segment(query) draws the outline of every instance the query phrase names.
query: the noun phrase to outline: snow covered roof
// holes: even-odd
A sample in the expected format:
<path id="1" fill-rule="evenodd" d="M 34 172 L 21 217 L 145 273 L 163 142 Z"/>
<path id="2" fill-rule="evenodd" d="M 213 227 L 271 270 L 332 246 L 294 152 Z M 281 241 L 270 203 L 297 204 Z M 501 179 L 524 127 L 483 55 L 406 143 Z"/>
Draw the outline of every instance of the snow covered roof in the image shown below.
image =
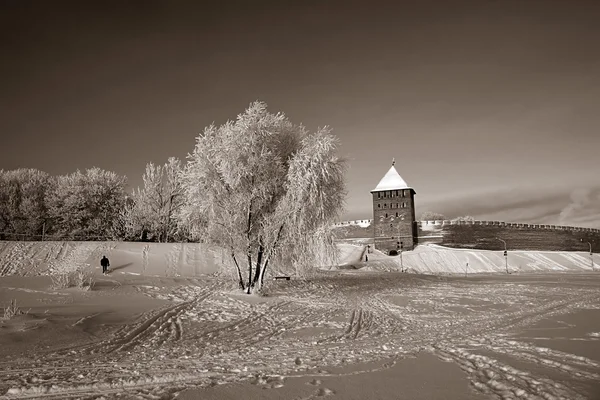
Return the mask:
<path id="1" fill-rule="evenodd" d="M 391 167 L 388 171 L 384 176 L 379 183 L 376 188 L 371 191 L 372 192 L 388 190 L 405 189 L 411 189 L 398 173 L 395 168 L 393 163 Z"/>

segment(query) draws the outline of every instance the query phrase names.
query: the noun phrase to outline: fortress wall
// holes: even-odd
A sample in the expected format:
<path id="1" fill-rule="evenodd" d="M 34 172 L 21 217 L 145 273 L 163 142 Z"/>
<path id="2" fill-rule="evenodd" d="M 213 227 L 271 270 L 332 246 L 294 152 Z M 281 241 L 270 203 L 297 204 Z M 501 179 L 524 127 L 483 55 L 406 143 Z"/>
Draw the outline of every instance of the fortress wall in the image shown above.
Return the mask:
<path id="1" fill-rule="evenodd" d="M 496 221 L 418 221 L 417 225 L 419 237 L 419 244 L 435 243 L 450 247 L 496 250 L 504 250 L 504 245 L 497 237 L 507 242 L 507 248 L 512 250 L 587 251 L 589 247 L 587 241 L 592 242 L 592 248 L 594 252 L 600 252 L 600 229 L 535 224 L 507 223 Z M 580 239 L 584 240 L 583 244 Z"/>
<path id="2" fill-rule="evenodd" d="M 353 225 L 364 227 L 367 227 L 371 225 L 372 221 L 372 219 L 362 219 L 364 220 L 359 220 L 341 221 L 334 224 L 335 227 L 339 227 Z"/>

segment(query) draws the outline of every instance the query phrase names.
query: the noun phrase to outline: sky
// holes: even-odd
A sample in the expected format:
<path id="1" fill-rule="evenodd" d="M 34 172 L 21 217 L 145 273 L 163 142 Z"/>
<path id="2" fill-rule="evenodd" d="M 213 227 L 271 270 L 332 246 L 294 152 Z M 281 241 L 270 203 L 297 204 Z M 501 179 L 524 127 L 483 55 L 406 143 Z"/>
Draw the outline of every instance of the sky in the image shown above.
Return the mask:
<path id="1" fill-rule="evenodd" d="M 339 154 L 348 160 L 346 220 L 372 217 L 371 191 L 389 168 L 394 157 L 399 174 L 416 192 L 417 216 L 424 211 L 440 212 L 450 218 L 463 215 L 510 222 L 558 224 L 600 228 L 600 2 L 578 0 L 379 1 L 219 1 L 209 5 L 188 1 L 48 1 L 0 0 L 0 169 L 36 168 L 57 176 L 95 166 L 127 176 L 131 188 L 139 186 L 146 162 L 163 163 L 171 156 L 183 159 L 193 150 L 196 136 L 212 123 L 221 124 L 241 113 L 254 100 L 266 101 L 271 112 L 284 111 L 292 121 L 313 130 L 328 124 L 340 140 Z"/>

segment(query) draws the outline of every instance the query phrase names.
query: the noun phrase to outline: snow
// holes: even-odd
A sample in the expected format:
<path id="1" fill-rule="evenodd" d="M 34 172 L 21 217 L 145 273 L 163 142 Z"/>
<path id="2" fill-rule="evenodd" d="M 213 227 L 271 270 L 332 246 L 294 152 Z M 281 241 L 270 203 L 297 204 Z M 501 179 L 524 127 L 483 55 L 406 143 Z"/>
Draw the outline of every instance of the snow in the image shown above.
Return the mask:
<path id="1" fill-rule="evenodd" d="M 440 246 L 420 246 L 402 256 L 413 272 L 422 271 L 432 275 L 398 273 L 399 259 L 374 252 L 367 263 L 362 260 L 364 245 L 340 244 L 343 269 L 331 268 L 315 272 L 308 280 L 270 281 L 264 297 L 243 295 L 237 288 L 227 265 L 220 265 L 218 250 L 191 245 L 152 244 L 148 252 L 148 266 L 143 266 L 145 244 L 132 243 L 67 245 L 29 242 L 22 260 L 10 245 L 0 244 L 0 263 L 11 276 L 0 277 L 0 305 L 14 298 L 28 314 L 0 321 L 0 397 L 9 399 L 38 398 L 238 399 L 317 398 L 324 396 L 334 399 L 398 399 L 398 392 L 411 399 L 447 398 L 452 399 L 592 399 L 600 379 L 600 355 L 597 350 L 600 328 L 600 273 L 591 273 L 583 253 L 513 252 L 508 262 L 517 273 L 506 276 L 501 252 L 446 249 Z M 67 269 L 68 262 L 89 263 L 97 283 L 91 291 L 51 289 L 46 259 Z M 108 276 L 102 275 L 94 257 L 102 247 L 114 266 Z M 491 273 L 465 275 L 461 267 L 467 256 L 474 271 Z M 27 260 L 41 265 L 36 272 Z M 21 261 L 16 268 L 5 260 Z"/>
<path id="2" fill-rule="evenodd" d="M 372 192 L 388 190 L 405 189 L 409 189 L 408 185 L 402 178 L 397 171 L 393 165 L 391 167 L 380 181 L 376 188 L 372 190 Z"/>
<path id="3" fill-rule="evenodd" d="M 506 264 L 502 251 L 473 250 L 469 249 L 455 249 L 432 244 L 417 246 L 414 250 L 402 252 L 402 256 L 388 256 L 377 251 L 369 255 L 369 261 L 364 263 L 364 253 L 366 245 L 347 243 L 340 243 L 340 266 L 344 268 L 350 267 L 364 271 L 397 271 L 403 268 L 412 273 L 439 274 L 455 274 L 459 275 L 489 273 L 502 274 L 506 273 Z M 508 251 L 508 270 L 512 273 L 553 271 L 563 272 L 591 271 L 589 255 L 583 252 L 537 251 Z"/>

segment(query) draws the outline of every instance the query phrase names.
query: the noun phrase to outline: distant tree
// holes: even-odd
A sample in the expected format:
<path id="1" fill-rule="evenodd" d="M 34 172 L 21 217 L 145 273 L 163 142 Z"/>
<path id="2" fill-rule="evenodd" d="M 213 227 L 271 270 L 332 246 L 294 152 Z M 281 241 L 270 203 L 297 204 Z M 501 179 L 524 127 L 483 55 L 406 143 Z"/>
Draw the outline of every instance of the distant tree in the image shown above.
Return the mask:
<path id="1" fill-rule="evenodd" d="M 335 156 L 337 140 L 326 127 L 311 134 L 302 126 L 292 124 L 283 113 L 271 114 L 263 102 L 254 102 L 235 122 L 230 121 L 219 127 L 209 125 L 197 139 L 196 146 L 183 173 L 186 201 L 180 217 L 194 223 L 194 232 L 208 242 L 229 249 L 233 262 L 236 267 L 240 286 L 250 293 L 253 288 L 261 288 L 269 264 L 287 260 L 299 273 L 322 262 L 323 257 L 335 255 L 335 248 L 331 226 L 341 213 L 345 195 L 344 173 L 346 164 Z M 247 262 L 247 281 L 242 276 L 240 260 L 244 255 Z"/>
<path id="2" fill-rule="evenodd" d="M 454 221 L 475 221 L 475 218 L 471 216 L 460 216 L 453 219 L 451 220 Z"/>
<path id="3" fill-rule="evenodd" d="M 55 188 L 47 194 L 47 201 L 49 216 L 52 221 L 52 232 L 60 236 L 75 237 L 83 239 L 104 238 L 115 237 L 119 221 L 119 214 L 125 206 L 126 197 L 125 190 L 126 178 L 109 171 L 94 167 L 83 172 L 78 171 L 68 175 L 57 177 Z"/>
<path id="4" fill-rule="evenodd" d="M 113 230 L 117 238 L 130 241 L 144 240 L 143 233 L 144 232 L 139 219 L 136 215 L 136 206 L 132 196 L 126 195 L 125 201 L 123 207 L 119 211 L 116 218 Z"/>
<path id="5" fill-rule="evenodd" d="M 448 218 L 442 214 L 429 211 L 428 211 L 421 213 L 420 220 L 423 221 L 441 220 L 445 220 Z"/>
<path id="6" fill-rule="evenodd" d="M 129 210 L 130 228 L 134 230 L 139 230 L 141 235 L 146 235 L 160 242 L 167 242 L 169 238 L 174 239 L 178 232 L 178 218 L 183 202 L 183 189 L 181 183 L 181 174 L 182 168 L 180 160 L 170 157 L 165 165 L 156 165 L 148 162 L 143 178 L 143 187 L 135 190 L 132 197 L 133 203 Z"/>
<path id="7" fill-rule="evenodd" d="M 0 170 L 0 232 L 12 234 L 18 234 L 20 238 L 29 238 L 34 239 L 42 233 L 42 227 L 47 217 L 47 208 L 45 202 L 46 191 L 52 186 L 53 180 L 47 173 L 34 169 L 17 169 L 8 171 Z"/>

